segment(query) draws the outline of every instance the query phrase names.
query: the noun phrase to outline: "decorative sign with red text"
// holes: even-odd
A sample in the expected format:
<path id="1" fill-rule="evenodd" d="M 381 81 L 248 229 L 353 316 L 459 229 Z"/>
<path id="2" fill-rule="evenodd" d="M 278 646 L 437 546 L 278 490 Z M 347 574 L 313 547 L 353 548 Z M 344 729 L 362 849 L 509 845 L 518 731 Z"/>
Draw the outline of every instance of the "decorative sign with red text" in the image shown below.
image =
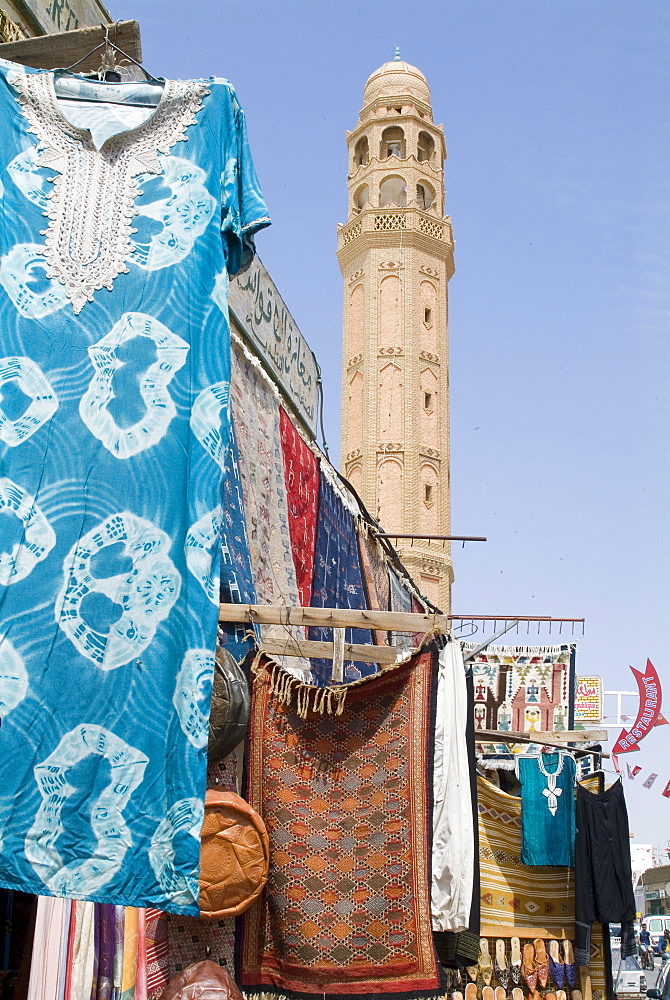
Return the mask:
<path id="1" fill-rule="evenodd" d="M 668 723 L 660 715 L 661 710 L 662 694 L 660 682 L 655 668 L 648 658 L 644 674 L 631 666 L 638 686 L 640 701 L 636 720 L 634 725 L 628 732 L 623 728 L 611 751 L 613 755 L 639 750 L 639 743 L 656 724 Z"/>

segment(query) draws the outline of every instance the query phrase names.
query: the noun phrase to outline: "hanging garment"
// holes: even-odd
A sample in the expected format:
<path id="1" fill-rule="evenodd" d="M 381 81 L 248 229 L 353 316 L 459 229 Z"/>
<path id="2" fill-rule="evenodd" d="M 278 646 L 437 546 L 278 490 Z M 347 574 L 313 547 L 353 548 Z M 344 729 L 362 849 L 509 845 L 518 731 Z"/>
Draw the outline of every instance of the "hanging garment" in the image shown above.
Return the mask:
<path id="1" fill-rule="evenodd" d="M 442 979 L 434 951 L 430 923 L 430 883 L 433 713 L 437 655 L 426 652 L 352 684 L 325 689 L 299 683 L 275 665 L 264 663 L 254 679 L 246 774 L 249 803 L 263 815 L 270 841 L 271 860 L 269 880 L 261 900 L 244 914 L 237 981 L 248 996 L 315 998 L 338 996 L 394 997 L 400 1000 L 442 996 Z"/>
<path id="2" fill-rule="evenodd" d="M 229 335 L 226 282 L 253 254 L 252 233 L 269 222 L 247 146 L 243 114 L 227 81 L 166 81 L 154 110 L 124 106 L 123 97 L 156 87 L 64 77 L 83 101 L 58 105 L 58 74 L 0 62 L 0 113 L 4 194 L 0 232 L 0 431 L 2 528 L 0 637 L 2 726 L 0 730 L 0 886 L 127 905 L 153 905 L 195 915 L 207 738 L 208 686 L 213 670 L 217 620 L 223 463 L 229 436 Z M 194 729 L 190 715 L 179 711 L 184 689 L 199 706 L 204 725 Z M 105 109 L 120 94 L 113 116 Z M 212 563 L 206 572 L 203 543 Z"/>
<path id="3" fill-rule="evenodd" d="M 574 930 L 574 892 L 575 880 L 573 870 L 567 867 L 533 867 L 524 865 L 521 860 L 521 799 L 502 791 L 486 779 L 478 777 L 479 840 L 481 921 L 481 934 L 486 937 L 555 938 L 572 937 Z"/>
<path id="4" fill-rule="evenodd" d="M 244 502 L 244 513 L 257 601 L 261 604 L 298 606 L 299 598 L 291 547 L 288 506 L 281 443 L 277 391 L 264 374 L 259 362 L 235 342 L 232 354 L 231 404 L 239 452 L 239 466 Z M 263 637 L 275 639 L 304 639 L 304 629 L 271 624 L 261 628 Z M 286 657 L 286 668 L 300 677 L 309 678 L 309 663 L 306 659 Z"/>
<path id="5" fill-rule="evenodd" d="M 348 609 L 365 609 L 366 605 L 354 517 L 352 511 L 346 506 L 340 491 L 330 479 L 322 462 L 320 477 L 319 504 L 312 598 L 312 606 Z M 344 680 L 349 682 L 378 671 L 377 665 L 358 662 L 344 661 Z M 328 686 L 331 682 L 332 662 L 324 659 L 311 659 L 314 683 Z M 370 629 L 347 629 L 345 633 L 346 643 L 371 644 L 372 640 Z M 310 627 L 309 639 L 319 641 L 332 641 L 332 630 L 319 627 Z"/>
<path id="6" fill-rule="evenodd" d="M 472 901 L 474 854 L 473 822 L 468 753 L 466 738 L 467 712 L 467 697 L 465 671 L 460 643 L 452 640 L 439 652 L 437 702 L 435 719 L 432 878 L 432 927 L 438 931 L 465 931 L 468 927 Z"/>
<path id="7" fill-rule="evenodd" d="M 161 1000 L 165 988 L 169 979 L 167 925 L 167 914 L 152 908 L 146 910 L 146 966 L 147 1000 Z"/>
<path id="8" fill-rule="evenodd" d="M 134 1000 L 137 969 L 138 943 L 138 923 L 139 913 L 137 908 L 127 907 L 124 910 L 123 944 L 123 959 L 121 989 L 120 1000 Z"/>
<path id="9" fill-rule="evenodd" d="M 313 575 L 319 488 L 319 466 L 316 457 L 304 441 L 284 410 L 280 407 L 280 430 L 287 498 L 292 557 L 294 562 L 300 603 L 303 607 L 310 607 Z"/>
<path id="10" fill-rule="evenodd" d="M 91 902 L 83 902 L 75 901 L 74 905 L 76 914 L 73 945 L 71 952 L 70 994 L 64 1000 L 90 1000 L 94 982 L 95 946 L 95 904 Z"/>
<path id="11" fill-rule="evenodd" d="M 70 911 L 67 900 L 41 896 L 38 900 L 28 994 L 28 1000 L 57 1000 L 65 977 L 64 945 L 66 945 Z"/>
<path id="12" fill-rule="evenodd" d="M 524 755 L 517 758 L 517 772 L 521 787 L 522 846 L 521 859 L 525 865 L 551 865 L 574 866 L 575 812 L 575 787 L 576 766 L 573 756 L 561 751 L 531 755 Z"/>
<path id="13" fill-rule="evenodd" d="M 621 924 L 621 959 L 637 953 L 633 925 L 636 911 L 632 879 L 628 819 L 622 783 L 618 780 L 601 794 L 591 793 L 581 785 L 577 785 L 576 814 L 575 870 L 575 958 L 580 965 L 589 966 L 591 926 L 594 921 Z"/>
<path id="14" fill-rule="evenodd" d="M 389 568 L 388 573 L 389 577 L 390 595 L 390 610 L 393 612 L 410 613 L 412 610 L 412 595 L 397 577 L 396 573 Z M 407 633 L 396 631 L 389 632 L 390 645 L 408 648 L 412 647 L 413 643 L 412 635 Z"/>

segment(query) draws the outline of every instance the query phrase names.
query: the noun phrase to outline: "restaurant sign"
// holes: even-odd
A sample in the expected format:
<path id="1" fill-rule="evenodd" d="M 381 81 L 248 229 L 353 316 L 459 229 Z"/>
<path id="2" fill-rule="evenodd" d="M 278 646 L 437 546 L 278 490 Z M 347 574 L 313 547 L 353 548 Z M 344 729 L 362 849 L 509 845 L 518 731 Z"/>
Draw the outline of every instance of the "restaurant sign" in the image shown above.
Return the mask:
<path id="1" fill-rule="evenodd" d="M 268 272 L 257 256 L 248 269 L 230 281 L 228 304 L 235 321 L 281 391 L 315 439 L 317 430 L 317 411 L 320 371 L 315 357 L 298 328 Z M 217 288 L 213 296 L 217 299 Z"/>
<path id="2" fill-rule="evenodd" d="M 577 677 L 574 719 L 575 723 L 601 723 L 603 710 L 603 682 L 601 677 L 597 676 Z"/>

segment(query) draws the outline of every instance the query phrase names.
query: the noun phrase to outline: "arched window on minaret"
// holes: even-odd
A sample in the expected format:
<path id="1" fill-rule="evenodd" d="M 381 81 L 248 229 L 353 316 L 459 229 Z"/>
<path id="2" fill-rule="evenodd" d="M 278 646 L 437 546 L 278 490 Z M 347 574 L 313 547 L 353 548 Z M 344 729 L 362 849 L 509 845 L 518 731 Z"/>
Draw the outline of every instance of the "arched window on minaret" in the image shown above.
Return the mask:
<path id="1" fill-rule="evenodd" d="M 354 149 L 354 166 L 356 167 L 369 164 L 369 145 L 367 136 L 362 136 L 357 142 Z"/>
<path id="2" fill-rule="evenodd" d="M 400 346 L 402 342 L 401 335 L 402 287 L 401 279 L 396 275 L 387 275 L 380 283 L 379 347 Z"/>
<path id="3" fill-rule="evenodd" d="M 429 211 L 434 206 L 435 200 L 435 191 L 430 185 L 424 182 L 421 182 L 416 185 L 416 198 L 418 207 L 425 211 Z"/>
<path id="4" fill-rule="evenodd" d="M 407 199 L 407 193 L 405 180 L 399 176 L 390 176 L 383 179 L 380 185 L 380 196 L 379 203 L 380 207 L 391 204 L 401 207 L 405 207 Z"/>
<path id="5" fill-rule="evenodd" d="M 358 447 L 363 439 L 363 376 L 358 370 L 349 381 L 349 409 L 348 432 L 348 450 L 351 451 Z"/>
<path id="6" fill-rule="evenodd" d="M 434 140 L 430 134 L 424 131 L 421 131 L 418 137 L 417 156 L 418 162 L 432 162 L 435 149 L 435 144 Z"/>
<path id="7" fill-rule="evenodd" d="M 356 464 L 349 469 L 347 478 L 358 495 L 361 496 L 363 488 L 362 475 L 362 467 L 360 464 Z"/>
<path id="8" fill-rule="evenodd" d="M 380 463 L 378 471 L 378 505 L 377 516 L 386 531 L 400 530 L 402 525 L 402 511 L 403 469 L 401 463 L 396 459 L 385 459 Z"/>
<path id="9" fill-rule="evenodd" d="M 365 295 L 363 283 L 358 283 L 351 292 L 351 305 L 349 317 L 349 357 L 353 357 L 363 352 L 364 342 L 365 306 Z"/>
<path id="10" fill-rule="evenodd" d="M 359 210 L 363 208 L 366 203 L 369 203 L 370 197 L 369 185 L 362 185 L 356 192 L 354 196 L 354 207 Z"/>
<path id="11" fill-rule="evenodd" d="M 420 335 L 420 349 L 437 355 L 437 331 L 439 318 L 437 314 L 437 289 L 432 282 L 425 280 L 420 283 L 420 308 L 421 312 Z"/>
<path id="12" fill-rule="evenodd" d="M 402 371 L 396 364 L 389 363 L 380 370 L 379 387 L 378 409 L 379 417 L 379 437 L 386 442 L 401 442 L 402 436 L 403 392 Z"/>
<path id="13" fill-rule="evenodd" d="M 439 430 L 438 423 L 438 392 L 439 382 L 437 376 L 429 367 L 421 371 L 420 382 L 420 441 L 422 445 L 433 448 Z"/>
<path id="14" fill-rule="evenodd" d="M 437 470 L 430 464 L 426 463 L 421 466 L 420 476 L 421 488 L 420 520 L 421 534 L 439 534 L 439 499 L 438 494 L 439 484 Z"/>
<path id="15" fill-rule="evenodd" d="M 403 129 L 399 126 L 390 126 L 383 130 L 380 148 L 380 159 L 385 159 L 394 156 L 402 159 L 405 158 L 405 135 Z"/>

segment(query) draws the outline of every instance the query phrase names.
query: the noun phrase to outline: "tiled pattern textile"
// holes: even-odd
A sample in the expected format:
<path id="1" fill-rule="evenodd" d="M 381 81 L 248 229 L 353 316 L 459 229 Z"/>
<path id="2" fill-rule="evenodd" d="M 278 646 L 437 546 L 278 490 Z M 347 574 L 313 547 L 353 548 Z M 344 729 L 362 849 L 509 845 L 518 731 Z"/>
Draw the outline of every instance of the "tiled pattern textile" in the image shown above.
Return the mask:
<path id="1" fill-rule="evenodd" d="M 398 1000 L 442 995 L 439 966 L 433 949 L 430 918 L 431 716 L 434 696 L 435 666 L 432 653 L 426 653 L 348 686 L 342 714 L 297 714 L 300 692 L 289 705 L 280 700 L 286 688 L 272 669 L 261 669 L 255 677 L 247 760 L 247 799 L 263 815 L 271 841 L 270 877 L 264 898 L 245 914 L 239 958 L 239 981 L 246 994 L 306 998 L 373 996 L 377 1000 L 392 996 Z"/>
<path id="2" fill-rule="evenodd" d="M 361 567 L 365 592 L 367 599 L 368 607 L 372 610 L 378 610 L 385 611 L 389 610 L 390 595 L 387 564 L 382 553 L 381 546 L 371 535 L 367 525 L 359 520 L 358 527 L 358 542 Z M 388 645 L 388 632 L 381 630 L 374 630 L 374 643 L 380 645 Z"/>
<path id="3" fill-rule="evenodd" d="M 295 568 L 297 585 L 301 606 L 310 607 L 311 599 L 319 490 L 319 466 L 315 456 L 291 422 L 284 410 L 279 408 L 280 430 L 288 508 L 291 549 Z"/>
<path id="4" fill-rule="evenodd" d="M 526 867 L 521 862 L 521 799 L 504 792 L 480 776 L 477 783 L 478 793 L 481 899 L 481 935 L 493 937 L 574 938 L 574 875 L 572 869 L 565 867 Z"/>

